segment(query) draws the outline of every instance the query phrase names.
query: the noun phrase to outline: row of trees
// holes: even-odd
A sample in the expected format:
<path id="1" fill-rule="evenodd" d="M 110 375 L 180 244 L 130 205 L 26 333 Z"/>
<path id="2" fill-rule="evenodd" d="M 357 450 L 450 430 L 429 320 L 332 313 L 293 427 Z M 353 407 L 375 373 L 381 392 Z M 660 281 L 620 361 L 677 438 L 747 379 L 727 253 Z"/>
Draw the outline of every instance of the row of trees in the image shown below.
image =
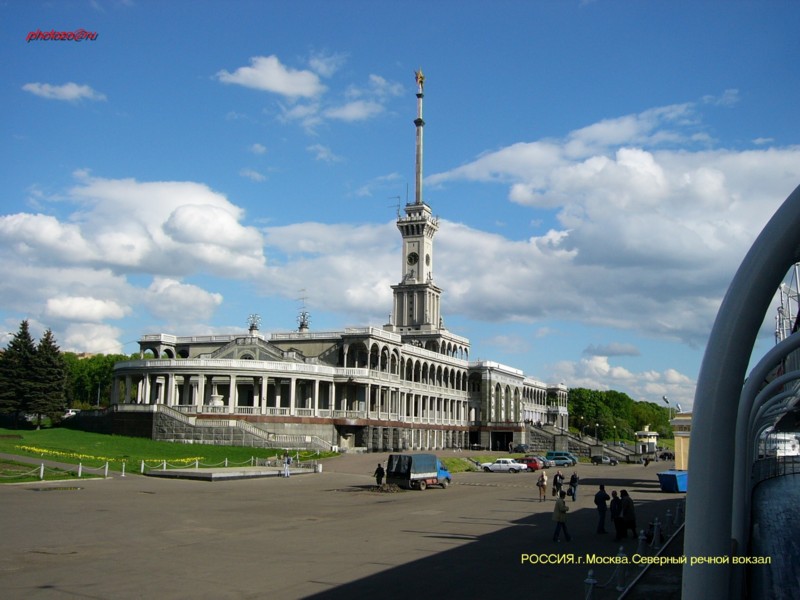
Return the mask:
<path id="1" fill-rule="evenodd" d="M 42 418 L 46 416 L 56 420 L 62 415 L 67 407 L 86 409 L 95 406 L 106 406 L 110 401 L 114 363 L 131 358 L 125 355 L 97 355 L 85 357 L 69 352 L 61 352 L 51 331 L 47 330 L 39 342 L 35 343 L 30 333 L 28 321 L 22 321 L 18 331 L 0 356 L 0 414 L 14 415 L 15 422 L 23 415 L 34 416 L 37 428 L 41 426 Z"/>
<path id="2" fill-rule="evenodd" d="M 15 415 L 35 415 L 37 428 L 41 426 L 42 417 L 63 412 L 67 404 L 66 395 L 67 370 L 65 362 L 51 330 L 47 330 L 37 345 L 30 334 L 28 321 L 25 320 L 0 357 L 0 412 Z"/>
<path id="3" fill-rule="evenodd" d="M 669 422 L 670 416 L 669 408 L 650 402 L 635 401 L 626 394 L 616 391 L 601 391 L 582 388 L 574 388 L 569 391 L 568 404 L 571 426 L 577 430 L 585 430 L 588 435 L 595 435 L 595 423 L 597 427 L 597 436 L 603 439 L 619 438 L 632 439 L 633 432 L 643 430 L 644 426 L 649 425 L 651 430 L 659 433 L 660 437 L 672 437 L 672 429 Z"/>

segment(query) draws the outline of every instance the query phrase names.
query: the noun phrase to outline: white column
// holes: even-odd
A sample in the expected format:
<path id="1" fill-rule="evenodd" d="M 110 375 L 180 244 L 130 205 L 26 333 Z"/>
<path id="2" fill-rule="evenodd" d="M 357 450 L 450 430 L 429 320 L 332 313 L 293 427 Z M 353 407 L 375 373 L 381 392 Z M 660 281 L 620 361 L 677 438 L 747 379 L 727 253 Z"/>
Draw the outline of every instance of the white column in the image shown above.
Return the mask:
<path id="1" fill-rule="evenodd" d="M 235 412 L 235 408 L 238 402 L 237 391 L 236 379 L 236 375 L 232 374 L 230 375 L 229 392 L 229 412 L 231 413 Z"/>
<path id="2" fill-rule="evenodd" d="M 296 407 L 295 395 L 296 393 L 296 382 L 295 378 L 290 378 L 290 398 L 289 415 L 295 415 Z"/>

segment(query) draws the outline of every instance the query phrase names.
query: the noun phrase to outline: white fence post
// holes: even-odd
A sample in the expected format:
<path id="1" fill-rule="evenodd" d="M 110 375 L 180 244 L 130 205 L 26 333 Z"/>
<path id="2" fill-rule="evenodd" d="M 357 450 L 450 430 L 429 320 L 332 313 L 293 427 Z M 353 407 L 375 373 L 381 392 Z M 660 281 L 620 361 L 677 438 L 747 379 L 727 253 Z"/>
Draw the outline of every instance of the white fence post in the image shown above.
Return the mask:
<path id="1" fill-rule="evenodd" d="M 44 478 L 44 463 L 41 463 L 40 470 L 40 480 L 43 480 Z"/>
<path id="2" fill-rule="evenodd" d="M 82 463 L 79 463 L 78 472 L 78 478 L 81 478 L 82 476 Z"/>
<path id="3" fill-rule="evenodd" d="M 593 598 L 594 586 L 598 583 L 594 576 L 593 570 L 589 570 L 587 578 L 584 580 L 585 588 L 585 600 L 590 600 Z"/>

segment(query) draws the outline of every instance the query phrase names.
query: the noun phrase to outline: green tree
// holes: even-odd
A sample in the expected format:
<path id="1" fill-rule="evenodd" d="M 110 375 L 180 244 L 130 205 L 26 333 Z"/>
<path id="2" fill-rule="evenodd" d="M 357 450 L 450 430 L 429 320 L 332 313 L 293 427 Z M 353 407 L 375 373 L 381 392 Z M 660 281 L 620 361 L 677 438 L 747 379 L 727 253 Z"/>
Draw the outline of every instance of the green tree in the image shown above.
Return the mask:
<path id="1" fill-rule="evenodd" d="M 36 352 L 36 348 L 29 331 L 28 320 L 23 320 L 18 331 L 14 336 L 0 357 L 0 412 L 15 415 L 15 427 L 20 414 L 27 413 L 35 381 L 33 377 L 33 363 Z"/>
<path id="2" fill-rule="evenodd" d="M 641 430 L 647 425 L 663 437 L 672 437 L 672 430 L 668 421 L 668 409 L 651 402 L 635 401 L 626 394 L 613 390 L 605 391 L 591 390 L 583 388 L 574 388 L 569 391 L 568 403 L 571 426 L 579 431 L 585 430 L 586 434 L 591 436 L 595 435 L 595 424 L 597 424 L 597 434 L 601 439 L 622 438 Z"/>
<path id="3" fill-rule="evenodd" d="M 129 356 L 116 354 L 108 355 L 100 354 L 84 358 L 68 351 L 64 356 L 67 366 L 68 375 L 67 382 L 67 399 L 70 406 L 78 408 L 87 408 L 98 405 L 105 406 L 109 404 L 113 381 L 113 368 L 116 363 L 121 361 L 130 360 Z"/>
<path id="4" fill-rule="evenodd" d="M 51 330 L 48 329 L 38 344 L 32 365 L 32 377 L 34 382 L 28 408 L 28 412 L 35 414 L 37 418 L 37 430 L 41 427 L 42 415 L 48 415 L 53 417 L 62 412 L 66 407 L 66 364 Z"/>

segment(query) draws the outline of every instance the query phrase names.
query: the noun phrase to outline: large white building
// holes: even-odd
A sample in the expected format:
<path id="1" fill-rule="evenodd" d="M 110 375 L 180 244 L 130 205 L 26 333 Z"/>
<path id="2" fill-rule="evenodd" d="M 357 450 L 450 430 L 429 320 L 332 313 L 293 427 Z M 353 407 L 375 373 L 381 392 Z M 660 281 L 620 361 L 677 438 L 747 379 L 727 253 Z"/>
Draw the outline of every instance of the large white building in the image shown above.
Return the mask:
<path id="1" fill-rule="evenodd" d="M 251 318 L 249 331 L 236 335 L 182 337 L 163 333 L 145 335 L 139 340 L 141 360 L 116 364 L 113 400 L 117 413 L 160 413 L 160 420 L 153 420 L 154 437 L 211 443 L 244 438 L 224 434 L 225 428 L 242 431 L 247 444 L 284 445 L 317 444 L 374 451 L 478 446 L 502 449 L 527 440 L 532 426 L 540 424 L 567 429 L 567 386 L 546 384 L 525 375 L 522 371 L 491 361 L 470 362 L 470 341 L 447 330 L 441 315 L 442 290 L 434 282 L 434 238 L 439 223 L 422 196 L 422 176 L 424 75 L 416 72 L 417 91 L 415 199 L 396 220 L 403 241 L 401 281 L 393 287 L 392 321 L 382 328 L 368 327 L 331 332 L 310 331 L 307 312 L 300 315 L 298 331 L 265 335 L 259 331 L 258 318 Z M 212 428 L 222 432 L 217 437 L 200 435 Z"/>

